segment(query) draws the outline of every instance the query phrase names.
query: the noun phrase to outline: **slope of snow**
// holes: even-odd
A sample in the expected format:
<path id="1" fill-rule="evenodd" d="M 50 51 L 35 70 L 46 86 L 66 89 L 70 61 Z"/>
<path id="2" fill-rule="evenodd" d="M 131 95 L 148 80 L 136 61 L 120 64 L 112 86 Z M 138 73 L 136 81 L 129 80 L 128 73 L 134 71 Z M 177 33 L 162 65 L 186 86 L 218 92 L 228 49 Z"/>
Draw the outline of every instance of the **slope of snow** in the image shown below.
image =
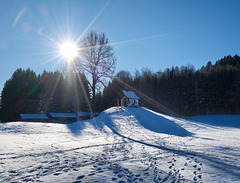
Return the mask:
<path id="1" fill-rule="evenodd" d="M 240 128 L 239 130 L 240 119 L 230 115 L 226 116 L 194 117 L 190 119 L 180 119 L 165 115 L 143 108 L 125 108 L 113 107 L 103 112 L 97 117 L 93 119 L 69 124 L 61 124 L 25 122 L 16 122 L 0 124 L 0 178 L 1 182 L 109 182 L 217 182 L 240 182 L 240 167 L 239 163 L 240 149 Z M 232 126 L 230 128 L 223 125 L 217 125 L 213 123 L 221 119 Z"/>

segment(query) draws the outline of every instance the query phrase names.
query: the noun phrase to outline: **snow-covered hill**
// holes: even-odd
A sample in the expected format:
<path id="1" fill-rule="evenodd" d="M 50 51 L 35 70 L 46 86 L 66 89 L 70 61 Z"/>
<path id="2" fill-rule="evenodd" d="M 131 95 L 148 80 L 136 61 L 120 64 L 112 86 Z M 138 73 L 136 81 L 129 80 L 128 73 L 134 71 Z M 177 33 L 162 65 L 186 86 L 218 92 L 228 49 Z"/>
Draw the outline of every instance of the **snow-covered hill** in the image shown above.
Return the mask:
<path id="1" fill-rule="evenodd" d="M 97 117 L 93 119 L 69 124 L 60 124 L 25 122 L 16 122 L 0 124 L 0 182 L 91 182 L 169 182 L 240 182 L 240 166 L 239 162 L 240 154 L 240 116 L 215 116 L 193 117 L 185 119 L 176 118 L 154 112 L 145 108 L 122 108 L 114 107 L 103 112 Z"/>

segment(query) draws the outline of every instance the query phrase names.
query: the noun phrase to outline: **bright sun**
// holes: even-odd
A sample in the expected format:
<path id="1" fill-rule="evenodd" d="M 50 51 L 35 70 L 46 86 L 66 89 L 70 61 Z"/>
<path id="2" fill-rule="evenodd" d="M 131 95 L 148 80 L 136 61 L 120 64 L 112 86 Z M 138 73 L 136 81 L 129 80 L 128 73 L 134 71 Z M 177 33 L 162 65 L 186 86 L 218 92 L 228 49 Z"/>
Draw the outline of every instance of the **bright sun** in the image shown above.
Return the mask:
<path id="1" fill-rule="evenodd" d="M 74 58 L 78 55 L 78 51 L 77 47 L 74 43 L 70 42 L 67 42 L 63 43 L 60 47 L 60 54 L 67 59 L 68 59 L 68 61 L 73 59 Z"/>

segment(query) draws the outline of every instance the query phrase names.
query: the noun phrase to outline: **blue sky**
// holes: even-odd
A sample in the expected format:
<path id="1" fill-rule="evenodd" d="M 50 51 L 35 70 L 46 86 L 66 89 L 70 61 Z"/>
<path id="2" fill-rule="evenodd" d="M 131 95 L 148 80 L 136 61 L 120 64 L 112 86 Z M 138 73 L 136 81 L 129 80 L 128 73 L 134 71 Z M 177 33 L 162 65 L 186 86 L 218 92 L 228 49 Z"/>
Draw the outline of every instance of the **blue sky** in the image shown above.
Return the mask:
<path id="1" fill-rule="evenodd" d="M 129 71 L 133 74 L 137 68 L 139 70 L 146 66 L 154 71 L 165 70 L 167 67 L 191 64 L 197 69 L 206 64 L 209 60 L 214 62 L 226 55 L 232 55 L 239 54 L 240 50 L 240 37 L 239 33 L 240 27 L 240 1 L 236 0 L 219 0 L 215 1 L 205 0 L 198 1 L 194 0 L 171 0 L 167 1 L 155 0 L 114 0 L 110 1 L 106 0 L 66 1 L 60 0 L 42 1 L 32 0 L 26 1 L 0 0 L 0 7 L 0 91 L 6 80 L 10 78 L 14 71 L 18 68 L 30 68 L 40 74 L 44 69 L 53 71 L 60 68 L 63 59 L 57 54 L 58 48 L 56 45 L 68 39 L 74 40 L 83 38 L 90 30 L 94 30 L 100 33 L 104 32 L 113 46 L 117 60 L 116 71 L 123 70 Z"/>

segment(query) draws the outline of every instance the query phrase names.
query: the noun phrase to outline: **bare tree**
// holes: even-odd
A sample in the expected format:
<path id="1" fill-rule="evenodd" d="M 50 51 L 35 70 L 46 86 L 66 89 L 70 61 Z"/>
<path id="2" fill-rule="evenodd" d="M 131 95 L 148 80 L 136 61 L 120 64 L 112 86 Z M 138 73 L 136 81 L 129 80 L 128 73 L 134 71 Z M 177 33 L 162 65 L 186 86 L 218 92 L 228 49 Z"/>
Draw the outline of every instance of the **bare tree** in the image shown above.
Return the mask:
<path id="1" fill-rule="evenodd" d="M 90 75 L 92 81 L 88 83 L 90 87 L 92 92 L 92 105 L 94 111 L 96 106 L 95 99 L 96 89 L 101 85 L 105 85 L 106 82 L 108 78 L 112 78 L 113 74 L 114 74 L 116 58 L 115 59 L 113 49 L 108 43 L 108 39 L 106 38 L 104 33 L 100 34 L 95 33 L 97 32 L 91 31 L 83 40 L 80 44 L 80 49 L 79 58 L 75 63 L 76 68 L 80 71 L 84 71 Z"/>

